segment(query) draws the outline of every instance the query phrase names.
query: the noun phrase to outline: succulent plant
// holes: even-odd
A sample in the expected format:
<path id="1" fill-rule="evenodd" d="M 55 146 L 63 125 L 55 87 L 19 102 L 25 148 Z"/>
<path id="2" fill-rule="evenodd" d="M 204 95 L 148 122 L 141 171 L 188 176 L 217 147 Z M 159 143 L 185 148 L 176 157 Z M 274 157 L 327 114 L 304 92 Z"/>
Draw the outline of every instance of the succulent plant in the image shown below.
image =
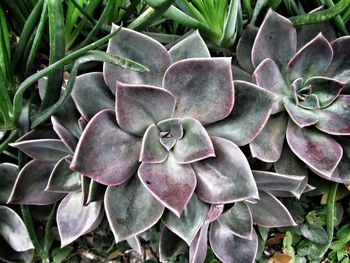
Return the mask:
<path id="1" fill-rule="evenodd" d="M 72 96 L 83 117 L 89 121 L 79 141 L 70 168 L 100 183 L 108 186 L 104 200 L 106 213 L 111 227 L 117 241 L 121 241 L 145 231 L 157 222 L 163 216 L 163 221 L 174 233 L 185 232 L 183 238 L 189 245 L 206 218 L 210 204 L 232 203 L 237 201 L 258 199 L 258 192 L 248 163 L 244 155 L 235 143 L 241 145 L 249 143 L 262 128 L 270 113 L 275 97 L 269 92 L 247 83 L 240 82 L 232 83 L 231 58 L 211 58 L 204 42 L 197 31 L 167 51 L 161 44 L 144 35 L 128 29 L 122 29 L 118 35 L 109 41 L 107 52 L 136 61 L 148 67 L 151 72 L 145 73 L 132 72 L 110 64 L 104 64 L 103 73 L 88 73 L 78 77 Z M 261 111 L 255 116 L 253 110 L 259 107 Z M 191 223 L 185 221 L 188 214 L 194 215 L 189 219 Z M 164 213 L 164 206 L 171 211 Z"/>
<path id="2" fill-rule="evenodd" d="M 344 37 L 336 39 L 336 35 L 329 24 L 311 25 L 298 29 L 293 26 L 292 22 L 271 10 L 269 10 L 259 30 L 249 26 L 241 38 L 237 48 L 237 58 L 240 65 L 244 70 L 252 74 L 251 81 L 260 87 L 276 94 L 278 98 L 268 122 L 260 133 L 250 144 L 252 156 L 265 162 L 274 163 L 277 172 L 285 174 L 306 174 L 302 163 L 306 164 L 313 172 L 327 179 L 338 182 L 350 182 L 349 164 L 350 160 L 350 147 L 348 135 L 350 134 L 350 96 L 345 94 L 350 82 L 350 53 L 347 48 L 350 44 L 350 37 Z M 249 75 L 241 72 L 241 77 L 249 81 Z"/>
<path id="3" fill-rule="evenodd" d="M 34 130 L 26 134 L 11 145 L 21 150 L 33 159 L 24 166 L 19 173 L 14 185 L 9 183 L 6 189 L 13 189 L 8 201 L 13 204 L 44 205 L 52 204 L 62 199 L 57 209 L 56 219 L 62 247 L 74 241 L 79 237 L 95 229 L 101 221 L 103 216 L 102 201 L 98 200 L 96 192 L 99 187 L 96 182 L 91 181 L 77 173 L 69 169 L 71 158 L 81 133 L 83 127 L 79 127 L 79 123 L 84 126 L 84 121 L 75 107 L 74 102 L 70 99 L 51 119 L 53 125 Z M 44 79 L 39 82 L 39 90 L 43 85 Z"/>

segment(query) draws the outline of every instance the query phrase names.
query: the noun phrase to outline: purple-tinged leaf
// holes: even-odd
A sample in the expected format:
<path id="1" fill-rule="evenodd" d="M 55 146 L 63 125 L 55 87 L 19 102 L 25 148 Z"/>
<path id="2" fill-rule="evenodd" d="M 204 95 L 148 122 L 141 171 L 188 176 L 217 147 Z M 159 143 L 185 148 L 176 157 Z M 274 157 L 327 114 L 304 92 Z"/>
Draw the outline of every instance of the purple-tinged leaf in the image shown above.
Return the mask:
<path id="1" fill-rule="evenodd" d="M 175 117 L 191 117 L 199 121 L 204 125 L 218 121 L 228 116 L 232 109 L 234 101 L 234 90 L 232 81 L 231 62 L 231 58 L 199 58 L 195 59 L 188 59 L 176 62 L 166 71 L 163 82 L 163 86 L 171 92 L 176 98 Z"/>
<path id="2" fill-rule="evenodd" d="M 58 161 L 55 165 L 52 171 L 46 188 L 45 191 L 62 193 L 66 193 L 70 192 L 77 191 L 81 188 L 80 175 L 77 173 L 69 169 L 70 164 L 66 159 L 66 157 L 64 157 Z"/>
<path id="3" fill-rule="evenodd" d="M 84 117 L 81 116 L 78 121 L 78 124 L 81 131 L 83 131 L 86 127 L 88 123 L 84 118 Z"/>
<path id="4" fill-rule="evenodd" d="M 183 137 L 183 133 L 182 120 L 179 118 L 170 118 L 172 119 L 168 119 L 158 122 L 157 125 L 158 129 L 162 132 L 166 133 L 176 140 L 180 139 Z"/>
<path id="5" fill-rule="evenodd" d="M 209 205 L 199 200 L 194 193 L 191 198 L 180 217 L 177 216 L 173 213 L 169 212 L 165 214 L 162 218 L 162 220 L 166 226 L 168 228 L 186 242 L 190 246 L 197 233 L 204 223 L 207 216 L 209 209 Z"/>
<path id="6" fill-rule="evenodd" d="M 127 242 L 130 247 L 140 255 L 143 255 L 143 250 L 140 240 L 136 234 L 135 236 L 133 236 L 127 239 Z"/>
<path id="7" fill-rule="evenodd" d="M 189 164 L 178 164 L 175 160 L 173 154 L 170 153 L 166 161 L 162 163 L 142 163 L 138 170 L 138 174 L 140 179 L 143 184 L 157 200 L 165 206 L 179 217 L 191 198 L 197 183 L 196 176 L 193 170 Z"/>
<path id="8" fill-rule="evenodd" d="M 57 139 L 37 139 L 39 140 L 34 140 L 20 141 L 10 144 L 11 146 L 16 148 L 20 150 L 29 156 L 33 158 L 41 161 L 54 162 L 69 154 L 70 152 L 62 141 Z"/>
<path id="9" fill-rule="evenodd" d="M 331 105 L 318 111 L 316 111 L 319 121 L 316 125 L 318 129 L 326 133 L 336 135 L 350 135 L 350 95 L 340 95 Z"/>
<path id="10" fill-rule="evenodd" d="M 339 141 L 343 149 L 343 155 L 341 160 L 331 176 L 331 180 L 336 182 L 349 184 L 350 182 L 350 138 L 348 137 L 343 136 L 338 138 Z"/>
<path id="11" fill-rule="evenodd" d="M 323 77 L 313 77 L 305 81 L 305 86 L 310 86 L 313 94 L 317 95 L 320 105 L 321 108 L 324 108 L 330 105 L 338 96 L 342 90 L 345 84 L 334 79 Z"/>
<path id="12" fill-rule="evenodd" d="M 55 163 L 45 162 L 40 161 L 36 160 L 32 160 L 23 167 L 18 176 L 16 180 L 15 184 L 8 202 L 12 204 L 44 205 L 48 205 L 55 202 L 64 196 L 64 194 L 58 193 L 44 192 L 47 185 L 51 172 L 54 167 Z"/>
<path id="13" fill-rule="evenodd" d="M 2 260 L 2 262 L 22 262 L 24 263 L 29 262 L 33 262 L 34 254 L 34 249 L 27 250 L 22 252 L 18 252 L 13 249 L 5 240 L 1 239 L 0 242 L 1 249 L 0 252 L 0 260 Z"/>
<path id="14" fill-rule="evenodd" d="M 292 217 L 287 209 L 279 200 L 269 193 L 259 189 L 259 196 L 260 198 L 256 204 L 248 203 L 247 204 L 251 212 L 253 219 L 253 223 L 266 227 L 278 227 L 291 226 L 296 225 Z"/>
<path id="15" fill-rule="evenodd" d="M 174 62 L 185 59 L 192 58 L 207 58 L 211 57 L 208 49 L 205 43 L 201 37 L 198 31 L 198 29 L 191 34 L 187 37 L 179 42 L 170 49 L 169 52 L 172 57 L 173 62 Z"/>
<path id="16" fill-rule="evenodd" d="M 297 104 L 300 107 L 309 110 L 315 109 L 319 109 L 321 108 L 320 103 L 320 101 L 317 95 L 315 94 L 310 94 L 304 99 L 306 100 L 299 100 Z"/>
<path id="17" fill-rule="evenodd" d="M 39 129 L 33 130 L 27 133 L 18 139 L 16 142 L 28 141 L 42 139 L 59 139 L 59 138 L 51 126 L 45 126 Z"/>
<path id="18" fill-rule="evenodd" d="M 201 228 L 192 242 L 189 249 L 189 262 L 192 263 L 204 263 L 205 261 L 206 256 L 207 252 L 207 243 L 208 239 L 207 237 L 208 233 L 209 223 L 205 223 Z"/>
<path id="19" fill-rule="evenodd" d="M 184 133 L 183 137 L 177 141 L 173 149 L 174 157 L 177 162 L 181 164 L 190 163 L 196 162 L 210 157 L 215 157 L 215 154 L 212 142 L 207 132 L 200 122 L 192 118 L 185 118 L 181 120 Z"/>
<path id="20" fill-rule="evenodd" d="M 252 50 L 252 61 L 255 68 L 266 58 L 270 58 L 276 62 L 278 66 L 282 65 L 286 65 L 290 58 L 295 54 L 296 50 L 297 42 L 297 38 L 296 31 L 291 21 L 278 14 L 271 9 L 270 9 L 267 14 L 256 36 Z"/>
<path id="21" fill-rule="evenodd" d="M 258 135 L 250 144 L 250 149 L 253 157 L 266 162 L 271 163 L 275 162 L 280 158 L 283 145 L 284 141 L 288 118 L 284 112 L 283 112 L 270 116 L 269 120 L 262 130 Z"/>
<path id="22" fill-rule="evenodd" d="M 275 104 L 273 110 L 273 114 L 283 110 L 283 97 L 290 94 L 290 89 L 280 70 L 274 61 L 269 58 L 267 58 L 261 62 L 255 70 L 252 76 L 252 79 L 255 84 L 277 95 L 278 95 L 278 99 Z"/>
<path id="23" fill-rule="evenodd" d="M 54 117 L 57 122 L 62 126 L 66 128 L 74 137 L 79 138 L 81 134 L 81 129 L 79 128 L 78 121 L 81 116 L 72 98 L 69 98 L 65 103 L 65 104 L 58 109 L 52 117 Z"/>
<path id="24" fill-rule="evenodd" d="M 83 204 L 85 207 L 88 203 L 88 198 L 90 190 L 90 185 L 92 180 L 89 178 L 81 174 L 81 187 L 83 198 Z"/>
<path id="25" fill-rule="evenodd" d="M 133 176 L 130 180 L 123 184 L 118 186 L 110 186 L 107 188 L 104 200 L 106 214 L 111 229 L 114 235 L 116 242 L 120 242 L 145 231 L 157 223 L 163 213 L 164 208 L 149 192 L 141 183 L 137 177 L 138 176 Z"/>
<path id="26" fill-rule="evenodd" d="M 208 203 L 216 204 L 225 203 L 230 203 L 241 200 L 258 198 L 258 192 L 247 160 L 245 156 L 235 144 L 225 139 L 217 137 L 211 137 L 215 149 L 216 157 L 214 158 L 210 158 L 191 164 L 197 176 L 197 184 L 196 193 L 200 199 Z"/>
<path id="27" fill-rule="evenodd" d="M 151 124 L 147 129 L 143 137 L 139 160 L 140 162 L 151 163 L 160 163 L 164 162 L 167 158 L 168 156 L 168 152 L 165 148 L 161 143 L 159 139 L 160 139 L 160 132 L 155 124 Z"/>
<path id="28" fill-rule="evenodd" d="M 174 258 L 185 251 L 187 247 L 187 244 L 181 238 L 171 231 L 165 226 L 163 226 L 163 227 L 160 234 L 159 247 L 159 253 L 160 261 L 163 262 Z"/>
<path id="29" fill-rule="evenodd" d="M 212 204 L 209 209 L 207 217 L 205 222 L 208 223 L 210 223 L 217 219 L 222 213 L 224 209 L 224 204 L 220 204 L 216 205 L 217 204 Z"/>
<path id="30" fill-rule="evenodd" d="M 61 248 L 71 243 L 77 239 L 81 236 L 93 230 L 98 226 L 102 219 L 103 215 L 102 202 L 95 202 L 91 203 L 87 206 L 83 206 L 83 196 L 81 191 L 79 191 L 70 193 L 64 197 L 57 209 L 57 215 L 56 219 L 61 242 Z"/>
<path id="31" fill-rule="evenodd" d="M 231 66 L 233 77 L 233 78 L 236 82 L 238 80 L 242 81 L 251 82 L 251 75 L 248 73 L 242 70 L 242 69 L 235 65 L 233 65 Z"/>
<path id="32" fill-rule="evenodd" d="M 258 32 L 258 28 L 250 24 L 248 24 L 241 37 L 238 42 L 236 53 L 237 55 L 237 59 L 239 64 L 246 72 L 251 73 L 254 71 L 254 67 L 252 63 L 251 56 L 252 49 L 254 42 L 255 39 Z M 235 79 L 235 74 L 234 77 Z"/>
<path id="33" fill-rule="evenodd" d="M 290 118 L 301 128 L 313 125 L 318 122 L 318 118 L 316 113 L 312 110 L 308 110 L 303 108 L 296 105 L 293 99 L 286 97 L 283 100 L 284 106 L 289 115 Z"/>
<path id="34" fill-rule="evenodd" d="M 326 73 L 326 76 L 328 76 L 337 80 L 340 81 L 344 82 L 348 84 L 350 81 L 350 70 L 349 72 L 350 64 L 350 52 L 347 52 L 350 44 L 350 38 L 349 36 L 345 36 L 337 39 L 332 42 L 331 45 L 334 53 L 332 62 Z"/>
<path id="35" fill-rule="evenodd" d="M 51 123 L 52 121 L 54 131 L 55 131 L 67 148 L 68 149 L 72 152 L 74 152 L 75 149 L 78 142 L 78 138 L 73 135 L 68 129 L 59 122 L 55 116 L 51 116 Z"/>
<path id="36" fill-rule="evenodd" d="M 286 72 L 289 80 L 292 81 L 298 78 L 302 78 L 307 79 L 314 76 L 322 76 L 326 71 L 332 61 L 333 53 L 332 47 L 325 37 L 321 33 L 317 36 L 297 52 L 287 65 Z"/>
<path id="37" fill-rule="evenodd" d="M 0 223 L 0 232 L 1 238 L 5 240 L 10 245 L 12 249 L 18 252 L 23 252 L 34 248 L 34 247 L 26 229 L 25 225 L 20 217 L 11 209 L 5 206 L 0 206 L 0 216 L 1 220 Z"/>
<path id="38" fill-rule="evenodd" d="M 212 249 L 215 254 L 222 262 L 226 262 L 253 263 L 256 257 L 258 246 L 258 237 L 253 229 L 252 240 L 241 238 L 231 232 L 225 227 L 217 221 L 216 221 L 211 224 L 209 235 L 210 243 Z"/>
<path id="39" fill-rule="evenodd" d="M 114 97 L 105 83 L 101 72 L 93 72 L 79 75 L 76 79 L 72 93 L 72 97 L 79 111 L 86 120 L 90 120 L 93 116 L 102 110 L 107 109 L 114 109 Z M 113 89 L 115 91 L 115 82 L 114 84 Z"/>
<path id="40" fill-rule="evenodd" d="M 342 148 L 339 143 L 330 136 L 317 130 L 317 129 L 310 127 L 301 129 L 291 121 L 289 121 L 286 135 L 289 146 L 296 156 L 302 160 L 306 164 L 317 173 L 330 178 L 333 172 L 337 166 L 339 162 L 342 157 L 343 152 Z"/>
<path id="41" fill-rule="evenodd" d="M 235 105 L 229 116 L 225 119 L 219 122 L 210 125 L 205 128 L 211 136 L 218 136 L 232 141 L 239 146 L 245 145 L 252 141 L 259 133 L 261 131 L 268 120 L 274 103 L 276 98 L 274 94 L 257 86 L 247 82 L 241 81 L 234 81 L 235 91 Z"/>
<path id="42" fill-rule="evenodd" d="M 116 115 L 119 126 L 125 131 L 132 134 L 142 136 L 149 125 L 158 123 L 160 121 L 171 117 L 174 111 L 175 103 L 175 98 L 170 92 L 164 89 L 150 86 L 138 85 L 127 85 L 117 81 L 116 88 Z"/>
<path id="43" fill-rule="evenodd" d="M 269 191 L 280 191 L 289 192 L 293 194 L 299 198 L 302 193 L 298 192 L 301 185 L 304 185 L 304 189 L 306 187 L 306 183 L 304 184 L 305 176 L 289 175 L 281 174 L 270 172 L 253 170 L 254 179 L 255 179 L 258 189 Z"/>
<path id="44" fill-rule="evenodd" d="M 298 27 L 297 30 L 297 43 L 298 50 L 303 47 L 303 46 L 309 42 L 321 32 L 326 39 L 330 42 L 331 42 L 337 38 L 337 33 L 331 21 L 326 21 L 326 22 L 314 24 L 304 25 L 302 27 Z"/>
<path id="45" fill-rule="evenodd" d="M 222 214 L 218 219 L 219 223 L 225 227 L 231 232 L 236 235 L 242 238 L 248 239 L 252 239 L 253 231 L 253 220 L 252 215 L 246 203 L 242 202 L 236 202 L 233 206 Z"/>
<path id="46" fill-rule="evenodd" d="M 0 204 L 2 203 L 6 203 L 11 193 L 12 189 L 14 185 L 19 171 L 18 170 L 18 166 L 15 165 L 10 163 L 1 163 L 0 166 Z"/>
<path id="47" fill-rule="evenodd" d="M 139 152 L 141 147 L 141 139 L 133 136 L 120 129 L 116 123 L 114 111 L 109 110 L 103 110 L 93 117 L 85 129 L 80 139 L 70 167 L 73 170 L 83 174 L 88 177 L 95 180 L 100 183 L 107 185 L 114 185 L 123 183 L 131 177 L 138 167 Z"/>
<path id="48" fill-rule="evenodd" d="M 172 62 L 171 56 L 165 48 L 158 42 L 150 37 L 130 29 L 122 28 L 118 34 L 109 41 L 107 49 L 107 52 L 113 55 L 116 55 L 130 59 L 139 63 L 147 67 L 151 71 L 147 72 L 139 72 L 128 70 L 116 65 L 112 65 L 111 63 L 104 63 L 103 68 L 104 80 L 113 92 L 117 80 L 128 84 L 142 84 L 158 86 L 162 86 L 162 78 L 166 70 Z M 119 26 L 112 24 L 112 31 L 119 29 Z"/>

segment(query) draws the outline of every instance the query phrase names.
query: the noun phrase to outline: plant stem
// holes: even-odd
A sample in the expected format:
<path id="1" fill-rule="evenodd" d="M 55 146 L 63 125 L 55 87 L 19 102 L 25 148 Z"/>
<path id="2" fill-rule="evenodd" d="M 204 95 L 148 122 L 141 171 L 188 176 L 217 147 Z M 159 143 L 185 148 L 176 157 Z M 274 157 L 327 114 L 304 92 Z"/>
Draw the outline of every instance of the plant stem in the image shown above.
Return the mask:
<path id="1" fill-rule="evenodd" d="M 57 202 L 56 202 L 53 207 L 47 221 L 45 228 L 44 246 L 44 251 L 47 255 L 48 254 L 52 244 L 52 233 L 51 229 L 54 222 L 55 217 L 56 213 L 57 206 Z"/>
<path id="2" fill-rule="evenodd" d="M 29 207 L 26 205 L 21 205 L 21 210 L 23 218 L 24 223 L 26 226 L 30 238 L 33 243 L 34 247 L 38 254 L 41 259 L 42 263 L 50 263 L 49 258 L 47 254 L 43 249 L 39 241 L 35 231 L 33 223 L 31 217 Z"/>

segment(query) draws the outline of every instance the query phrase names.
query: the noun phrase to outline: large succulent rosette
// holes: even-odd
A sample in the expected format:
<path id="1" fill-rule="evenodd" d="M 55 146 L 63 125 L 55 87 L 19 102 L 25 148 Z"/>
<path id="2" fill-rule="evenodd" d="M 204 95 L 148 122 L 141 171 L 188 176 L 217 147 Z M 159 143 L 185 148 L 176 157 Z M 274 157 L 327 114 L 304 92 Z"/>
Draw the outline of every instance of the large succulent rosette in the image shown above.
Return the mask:
<path id="1" fill-rule="evenodd" d="M 258 30 L 251 26 L 247 28 L 240 41 L 237 50 L 237 58 L 240 65 L 244 70 L 252 74 L 251 82 L 277 95 L 278 99 L 274 107 L 272 114 L 263 130 L 250 144 L 252 156 L 266 162 L 273 163 L 277 172 L 287 174 L 305 174 L 303 163 L 317 174 L 327 179 L 338 182 L 346 183 L 350 182 L 350 141 L 348 136 L 350 132 L 350 96 L 346 94 L 347 87 L 350 82 L 350 37 L 336 38 L 336 34 L 329 24 L 310 25 L 300 28 L 295 28 L 291 21 L 270 10 Z M 241 77 L 249 81 L 249 74 L 241 74 Z"/>
<path id="2" fill-rule="evenodd" d="M 252 84 L 240 81 L 232 82 L 231 63 L 230 58 L 211 58 L 207 48 L 197 31 L 167 51 L 161 44 L 146 36 L 128 29 L 123 29 L 109 43 L 108 52 L 137 61 L 150 69 L 149 73 L 139 73 L 125 70 L 121 67 L 105 64 L 103 73 L 97 72 L 80 75 L 76 80 L 72 96 L 74 101 L 70 101 L 51 119 L 55 133 L 49 127 L 30 132 L 12 145 L 34 158 L 19 173 L 10 198 L 11 203 L 46 205 L 61 200 L 57 213 L 57 223 L 63 247 L 82 235 L 94 229 L 101 220 L 101 195 L 104 195 L 104 208 L 112 231 L 117 242 L 126 240 L 132 245 L 140 247 L 138 236 L 161 220 L 163 224 L 160 243 L 160 260 L 169 259 L 182 251 L 179 247 L 190 246 L 190 262 L 204 262 L 207 245 L 208 228 L 210 244 L 215 254 L 224 262 L 254 262 L 258 246 L 258 236 L 253 228 L 254 224 L 269 227 L 279 227 L 295 224 L 288 211 L 275 196 L 293 195 L 299 197 L 305 188 L 304 178 L 260 171 L 251 171 L 247 159 L 238 147 L 250 143 L 263 128 L 273 107 L 276 96 Z"/>

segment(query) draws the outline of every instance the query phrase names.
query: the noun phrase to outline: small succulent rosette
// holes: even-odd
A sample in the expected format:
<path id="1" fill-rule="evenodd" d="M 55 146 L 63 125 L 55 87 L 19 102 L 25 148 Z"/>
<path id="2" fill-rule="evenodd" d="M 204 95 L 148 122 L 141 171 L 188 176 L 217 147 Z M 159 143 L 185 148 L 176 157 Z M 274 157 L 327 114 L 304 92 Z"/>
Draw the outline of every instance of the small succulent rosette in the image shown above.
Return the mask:
<path id="1" fill-rule="evenodd" d="M 49 205 L 61 200 L 57 209 L 56 219 L 62 247 L 66 246 L 81 236 L 95 229 L 102 220 L 104 213 L 102 202 L 103 191 L 104 187 L 97 183 L 69 169 L 71 159 L 82 130 L 86 124 L 85 120 L 81 118 L 79 113 L 76 109 L 74 102 L 70 99 L 55 115 L 51 117 L 52 126 L 47 126 L 30 132 L 26 134 L 17 141 L 11 145 L 17 148 L 32 158 L 21 170 L 18 175 L 7 188 L 12 194 L 8 193 L 8 202 L 12 204 L 43 205 Z M 44 86 L 41 82 L 46 80 L 39 81 L 39 87 Z"/>
<path id="2" fill-rule="evenodd" d="M 305 184 L 304 176 L 291 176 L 283 175 L 271 172 L 253 170 L 253 175 L 258 187 L 260 199 L 253 202 L 250 200 L 236 202 L 233 206 L 225 206 L 222 204 L 212 204 L 204 222 L 190 244 L 189 253 L 189 262 L 204 262 L 206 257 L 208 240 L 212 250 L 222 262 L 254 262 L 259 252 L 257 247 L 264 247 L 265 240 L 261 233 L 255 231 L 253 225 L 268 228 L 273 228 L 287 226 L 296 225 L 292 217 L 286 208 L 276 197 L 293 196 L 299 198 L 304 190 Z M 174 258 L 183 252 L 186 247 L 186 241 L 192 234 L 185 230 L 190 228 L 184 226 L 192 224 L 191 218 L 195 215 L 192 214 L 184 216 L 189 218 L 181 224 L 179 218 L 177 223 L 184 227 L 170 228 L 163 219 L 164 226 L 161 232 L 160 241 L 160 260 L 169 260 Z"/>
<path id="3" fill-rule="evenodd" d="M 236 68 L 239 78 L 252 82 L 260 87 L 277 95 L 278 99 L 273 109 L 272 114 L 264 128 L 250 144 L 252 156 L 268 163 L 273 163 L 277 172 L 284 174 L 299 174 L 306 175 L 305 165 L 314 172 L 324 178 L 337 182 L 350 183 L 350 141 L 348 136 L 350 132 L 350 96 L 345 92 L 350 82 L 350 37 L 336 38 L 336 34 L 330 24 L 326 23 L 306 26 L 298 29 L 294 27 L 292 22 L 271 10 L 269 10 L 259 30 L 249 25 L 239 42 L 237 49 L 237 58 L 240 65 L 245 71 L 252 74 L 251 76 Z"/>
<path id="4" fill-rule="evenodd" d="M 253 175 L 246 158 L 238 146 L 246 145 L 254 139 L 263 128 L 269 117 L 276 99 L 276 95 L 253 84 L 241 81 L 232 81 L 231 58 L 211 58 L 208 49 L 199 34 L 195 32 L 168 50 L 152 38 L 124 27 L 109 43 L 107 52 L 130 59 L 148 67 L 149 72 L 144 73 L 129 71 L 111 64 L 104 64 L 103 72 L 95 72 L 81 75 L 77 77 L 72 96 L 81 114 L 88 122 L 77 145 L 70 168 L 100 183 L 108 186 L 104 198 L 105 209 L 110 226 L 117 242 L 134 238 L 161 220 L 165 225 L 164 229 L 170 236 L 162 235 L 167 241 L 173 235 L 189 246 L 194 246 L 194 240 L 206 223 L 211 205 L 220 205 L 242 203 L 250 217 L 255 213 L 248 209 L 247 203 L 265 202 L 283 213 L 286 219 L 280 225 L 290 225 L 295 224 L 288 212 L 278 200 L 269 193 L 259 193 Z M 226 254 L 239 254 L 240 245 L 230 247 L 233 240 L 244 240 L 244 244 L 249 245 L 245 254 L 252 252 L 247 262 L 254 260 L 257 247 L 257 239 L 250 220 L 249 227 L 250 234 L 241 238 L 225 227 L 219 229 L 226 234 L 215 238 L 214 244 L 227 244 L 225 249 L 213 249 L 219 258 L 226 258 Z M 167 258 L 166 246 L 161 242 L 160 252 L 163 259 Z M 203 254 L 196 253 L 190 258 L 201 263 Z"/>

